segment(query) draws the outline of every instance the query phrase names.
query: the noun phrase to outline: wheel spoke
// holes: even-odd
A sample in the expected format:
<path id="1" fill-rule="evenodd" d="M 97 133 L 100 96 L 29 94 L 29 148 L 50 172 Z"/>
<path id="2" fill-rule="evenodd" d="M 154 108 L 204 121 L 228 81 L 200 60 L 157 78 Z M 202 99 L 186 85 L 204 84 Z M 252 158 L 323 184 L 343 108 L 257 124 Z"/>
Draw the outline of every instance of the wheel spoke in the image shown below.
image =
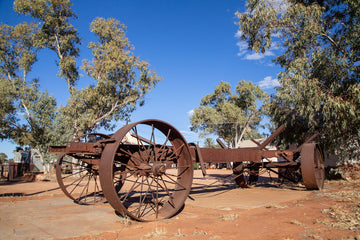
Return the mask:
<path id="1" fill-rule="evenodd" d="M 167 178 L 171 181 L 163 180 L 163 181 L 168 183 L 172 183 L 176 185 L 177 185 L 183 189 L 176 189 L 179 190 L 186 190 L 187 188 L 178 181 L 175 180 L 171 178 L 165 173 L 164 175 L 168 177 Z"/>
<path id="2" fill-rule="evenodd" d="M 169 159 L 175 159 L 177 160 L 179 155 L 182 153 L 176 154 L 180 151 L 181 152 L 185 146 L 184 142 L 180 147 L 175 150 L 169 157 Z"/>
<path id="3" fill-rule="evenodd" d="M 97 202 L 96 201 L 96 198 L 99 197 L 100 197 L 100 188 L 97 181 L 97 176 L 95 175 L 93 175 L 94 181 L 95 182 L 94 189 L 94 199 L 93 203 Z"/>
<path id="4" fill-rule="evenodd" d="M 134 161 L 134 159 L 139 161 L 140 163 L 145 162 L 144 160 L 136 156 L 130 152 L 128 151 L 123 150 L 125 149 L 120 148 L 119 150 L 129 156 L 131 158 L 128 160 L 132 161 L 135 165 L 138 165 L 138 163 Z M 121 163 L 123 162 L 118 162 Z"/>
<path id="5" fill-rule="evenodd" d="M 165 188 L 163 188 L 169 197 L 169 200 L 172 207 L 175 207 L 175 203 L 173 202 L 173 198 L 171 193 L 170 193 L 164 180 L 161 175 L 160 178 L 163 183 L 164 187 Z M 157 183 L 161 186 L 162 188 L 161 184 Z"/>
<path id="6" fill-rule="evenodd" d="M 141 207 L 146 197 L 146 192 L 143 198 L 142 199 L 143 187 L 144 180 L 142 176 L 141 179 L 142 185 L 141 183 L 140 197 L 138 211 L 137 216 L 140 217 L 140 213 Z"/>
<path id="7" fill-rule="evenodd" d="M 65 161 L 60 161 L 56 167 L 57 180 L 61 189 L 68 197 L 72 199 L 76 202 L 80 204 L 95 204 L 99 202 L 103 202 L 104 198 L 100 194 L 101 190 L 99 184 L 97 180 L 97 175 L 93 171 L 94 171 L 91 166 L 77 163 L 72 163 L 72 174 L 62 173 L 64 162 L 67 164 L 70 163 Z"/>
<path id="8" fill-rule="evenodd" d="M 159 157 L 160 160 L 161 158 L 166 151 L 163 151 L 166 149 L 166 145 L 169 140 L 170 132 L 171 134 L 171 129 L 169 129 L 166 137 L 165 141 L 159 149 L 162 153 L 161 154 Z"/>
<path id="9" fill-rule="evenodd" d="M 88 171 L 85 169 L 81 169 L 83 170 L 70 174 L 72 175 L 63 176 L 62 178 L 63 180 L 70 177 L 73 177 L 81 173 L 86 172 Z"/>
<path id="10" fill-rule="evenodd" d="M 88 174 L 89 173 L 85 173 L 87 174 L 75 180 L 69 185 L 66 186 L 71 186 L 77 182 L 77 183 L 74 187 L 69 193 L 72 194 L 73 192 L 79 185 L 82 181 Z"/>
<path id="11" fill-rule="evenodd" d="M 139 145 L 139 150 L 141 149 L 140 146 L 140 144 L 142 148 L 145 149 L 146 149 L 146 148 L 143 143 L 143 142 L 138 134 L 136 126 L 132 129 L 135 135 L 136 140 L 137 138 L 138 147 Z M 143 161 L 141 162 L 146 162 L 145 158 L 144 160 L 142 156 L 142 151 L 139 151 L 139 155 L 141 160 Z"/>
<path id="12" fill-rule="evenodd" d="M 123 198 L 120 198 L 123 203 L 126 201 L 131 192 L 133 192 L 137 187 L 141 185 L 142 184 L 138 182 L 139 178 L 138 176 L 135 182 L 134 180 L 133 183 L 130 189 L 129 191 L 128 189 L 128 191 Z M 126 180 L 127 182 L 131 182 L 132 181 Z"/>
<path id="13" fill-rule="evenodd" d="M 148 178 L 145 178 L 145 179 L 147 183 L 148 188 L 145 193 L 144 199 L 145 201 L 146 196 L 150 193 L 152 196 L 153 198 L 153 193 L 151 188 L 153 181 L 152 179 L 151 183 L 149 183 Z M 151 208 L 153 208 L 150 203 L 151 202 L 145 202 L 145 203 L 142 213 L 137 216 L 140 217 L 146 215 L 148 212 L 145 214 L 145 210 L 146 210 L 148 205 L 150 205 Z M 139 207 L 140 209 L 140 206 Z"/>
<path id="14" fill-rule="evenodd" d="M 77 163 L 67 160 L 62 160 L 62 164 L 65 163 L 66 163 L 77 166 L 82 166 L 82 164 L 81 163 L 83 163 L 81 160 L 76 159 L 79 161 Z M 82 162 L 80 163 L 80 161 Z"/>
<path id="15" fill-rule="evenodd" d="M 82 198 L 82 196 L 85 190 L 84 204 L 85 202 L 86 204 L 87 197 L 89 186 L 89 185 L 91 178 L 91 174 L 88 174 L 88 180 L 86 184 L 83 188 L 78 198 L 80 201 Z"/>

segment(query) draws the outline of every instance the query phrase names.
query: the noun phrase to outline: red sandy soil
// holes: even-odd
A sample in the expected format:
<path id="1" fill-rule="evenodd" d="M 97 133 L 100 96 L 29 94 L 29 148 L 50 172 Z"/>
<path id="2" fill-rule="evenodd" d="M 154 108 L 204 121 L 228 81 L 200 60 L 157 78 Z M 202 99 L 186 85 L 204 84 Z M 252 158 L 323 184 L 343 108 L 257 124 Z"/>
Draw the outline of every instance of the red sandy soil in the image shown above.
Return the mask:
<path id="1" fill-rule="evenodd" d="M 56 181 L 52 178 L 48 181 L 25 183 L 0 183 L 0 205 L 7 204 L 15 209 L 13 213 L 7 212 L 5 207 L 0 209 L 0 232 L 4 232 L 8 235 L 0 235 L 0 239 L 170 239 L 338 239 L 360 239 L 360 180 L 326 181 L 324 189 L 320 191 L 308 191 L 301 185 L 281 185 L 264 177 L 264 182 L 246 189 L 237 188 L 231 180 L 231 172 L 226 170 L 210 170 L 207 179 L 202 178 L 200 171 L 196 171 L 190 199 L 186 201 L 184 209 L 177 215 L 170 219 L 146 223 L 138 222 L 115 215 L 110 206 L 106 204 L 98 208 L 110 214 L 102 216 L 86 215 L 88 219 L 73 219 L 84 211 L 89 212 L 95 209 L 74 204 L 71 200 L 67 201 L 65 196 L 58 187 Z M 63 208 L 68 208 L 66 214 L 60 211 L 48 212 L 42 212 L 40 207 L 36 212 L 25 204 L 33 202 L 41 205 L 41 201 L 48 202 L 53 205 L 64 202 Z M 42 237 L 35 231 L 41 231 L 34 225 L 33 229 L 25 229 L 26 223 L 22 223 L 21 217 L 13 217 L 22 214 L 32 214 L 34 218 L 43 219 L 42 228 Z M 77 222 L 65 228 L 58 225 L 57 219 Z M 100 224 L 107 221 L 111 226 L 111 230 Z M 85 230 L 94 227 L 96 231 Z M 15 221 L 6 225 L 6 221 Z M 84 228 L 84 231 L 75 231 Z M 53 228 L 59 228 L 57 232 Z M 62 233 L 68 230 L 68 234 Z"/>

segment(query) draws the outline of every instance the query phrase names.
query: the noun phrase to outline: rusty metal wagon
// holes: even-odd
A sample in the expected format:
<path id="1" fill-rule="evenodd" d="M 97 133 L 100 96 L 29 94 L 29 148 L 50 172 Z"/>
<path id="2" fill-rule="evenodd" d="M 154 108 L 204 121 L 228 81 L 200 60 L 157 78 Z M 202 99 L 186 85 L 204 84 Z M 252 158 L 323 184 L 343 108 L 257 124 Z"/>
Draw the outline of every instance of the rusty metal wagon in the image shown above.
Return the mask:
<path id="1" fill-rule="evenodd" d="M 222 142 L 218 141 L 222 148 L 217 149 L 209 148 L 201 148 L 197 145 L 192 143 L 188 144 L 179 131 L 164 121 L 149 119 L 126 125 L 112 135 L 94 133 L 88 134 L 69 142 L 66 146 L 50 146 L 50 152 L 60 154 L 56 165 L 57 180 L 62 191 L 71 199 L 80 204 L 93 204 L 107 202 L 120 214 L 139 221 L 151 221 L 173 217 L 182 208 L 190 192 L 193 179 L 194 163 L 199 164 L 204 174 L 206 174 L 205 163 L 233 163 L 233 178 L 240 187 L 247 187 L 248 182 L 256 180 L 260 167 L 275 172 L 279 169 L 300 169 L 305 187 L 309 190 L 323 189 L 324 177 L 323 155 L 318 145 L 311 142 L 316 136 L 312 136 L 302 145 L 296 149 L 290 150 L 270 150 L 266 148 L 284 129 L 283 125 L 263 142 L 252 148 L 227 149 Z M 272 157 L 281 158 L 281 161 L 271 161 Z"/>

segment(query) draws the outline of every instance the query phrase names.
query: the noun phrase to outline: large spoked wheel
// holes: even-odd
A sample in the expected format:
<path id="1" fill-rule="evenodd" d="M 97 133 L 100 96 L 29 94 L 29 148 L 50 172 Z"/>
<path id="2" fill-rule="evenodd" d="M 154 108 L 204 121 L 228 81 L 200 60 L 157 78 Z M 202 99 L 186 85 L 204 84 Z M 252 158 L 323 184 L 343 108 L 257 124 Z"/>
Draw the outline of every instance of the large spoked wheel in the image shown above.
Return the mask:
<path id="1" fill-rule="evenodd" d="M 56 165 L 56 175 L 58 184 L 65 195 L 79 204 L 90 205 L 105 202 L 105 198 L 102 192 L 99 180 L 99 156 L 90 156 L 84 159 L 83 155 L 71 154 L 72 155 L 65 154 L 59 155 Z M 109 138 L 109 136 L 102 134 L 88 134 L 74 140 L 76 142 L 94 142 Z"/>
<path id="2" fill-rule="evenodd" d="M 314 143 L 304 144 L 301 150 L 301 169 L 303 181 L 306 189 L 311 190 L 320 190 L 323 188 L 325 177 L 325 170 L 323 162 L 323 156 L 321 151 L 317 144 Z"/>
<path id="3" fill-rule="evenodd" d="M 112 137 L 116 142 L 107 144 L 102 154 L 100 165 L 100 181 L 106 199 L 117 212 L 124 216 L 128 216 L 139 221 L 153 221 L 168 218 L 174 215 L 182 208 L 191 188 L 193 176 L 193 169 L 192 160 L 188 146 L 185 140 L 182 136 L 175 128 L 164 122 L 157 120 L 146 120 L 135 123 L 126 125 L 115 133 Z"/>

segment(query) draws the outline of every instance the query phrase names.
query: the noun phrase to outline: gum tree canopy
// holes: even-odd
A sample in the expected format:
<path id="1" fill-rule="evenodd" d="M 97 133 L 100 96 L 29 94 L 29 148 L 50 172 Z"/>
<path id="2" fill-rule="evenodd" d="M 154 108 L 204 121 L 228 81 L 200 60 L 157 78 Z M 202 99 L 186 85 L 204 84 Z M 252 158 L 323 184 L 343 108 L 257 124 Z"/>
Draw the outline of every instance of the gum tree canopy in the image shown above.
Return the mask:
<path id="1" fill-rule="evenodd" d="M 133 46 L 125 35 L 126 31 L 126 27 L 117 20 L 113 19 L 96 18 L 91 24 L 90 29 L 97 37 L 98 41 L 89 43 L 88 47 L 92 50 L 93 56 L 92 60 L 84 60 L 82 67 L 86 72 L 88 76 L 92 77 L 95 81 L 95 85 L 91 85 L 81 90 L 77 90 L 69 100 L 67 105 L 63 110 L 65 116 L 70 117 L 69 122 L 73 118 L 79 119 L 75 128 L 87 131 L 91 131 L 97 127 L 112 128 L 112 120 L 118 121 L 119 120 L 128 119 L 131 113 L 135 110 L 137 105 L 144 105 L 144 95 L 155 87 L 158 82 L 162 80 L 151 68 L 149 63 L 139 59 L 139 57 L 133 54 Z"/>
<path id="2" fill-rule="evenodd" d="M 108 129 L 112 129 L 114 121 L 121 120 L 127 120 L 136 107 L 144 104 L 144 97 L 162 78 L 157 75 L 148 62 L 142 60 L 134 54 L 134 48 L 126 36 L 126 27 L 115 19 L 96 18 L 90 25 L 90 29 L 98 39 L 88 45 L 93 56 L 91 60 L 84 60 L 82 68 L 93 81 L 86 87 L 79 89 L 76 84 L 83 78 L 79 73 L 76 60 L 80 55 L 79 46 L 81 42 L 77 30 L 70 22 L 77 17 L 71 8 L 73 3 L 69 0 L 14 0 L 14 10 L 19 14 L 27 15 L 33 18 L 34 22 L 30 23 L 23 22 L 13 27 L 0 22 L 0 140 L 9 139 L 22 146 L 27 145 L 31 148 L 38 148 L 42 155 L 46 154 L 49 145 L 65 144 L 69 137 L 75 137 L 101 127 Z M 28 79 L 33 66 L 38 60 L 38 52 L 47 49 L 56 54 L 56 64 L 59 68 L 58 77 L 65 80 L 69 91 L 67 105 L 63 106 L 57 106 L 56 99 L 46 91 L 42 91 L 40 83 L 44 81 L 53 81 L 53 79 Z"/>
<path id="3" fill-rule="evenodd" d="M 268 95 L 261 90 L 260 87 L 250 82 L 243 80 L 238 82 L 236 89 L 236 94 L 232 94 L 230 84 L 222 81 L 215 88 L 214 92 L 203 97 L 199 107 L 194 109 L 192 116 L 190 118 L 191 125 L 191 130 L 200 131 L 201 136 L 208 134 L 214 134 L 224 139 L 228 144 L 230 148 L 237 148 L 245 135 L 251 137 L 257 133 L 255 128 L 260 123 L 262 112 L 262 108 L 257 106 L 262 102 L 265 103 L 268 99 Z"/>
<path id="4" fill-rule="evenodd" d="M 40 27 L 40 35 L 43 46 L 56 53 L 59 70 L 58 76 L 66 80 L 70 96 L 66 106 L 60 106 L 59 123 L 72 131 L 73 137 L 92 131 L 97 128 L 102 127 L 108 129 L 113 127 L 113 121 L 128 119 L 130 115 L 136 108 L 144 103 L 144 95 L 150 91 L 162 78 L 156 75 L 148 62 L 140 60 L 133 52 L 134 48 L 126 36 L 126 27 L 115 19 L 96 18 L 91 24 L 90 29 L 97 37 L 97 41 L 89 43 L 89 48 L 94 56 L 92 60 L 84 60 L 82 67 L 86 74 L 94 80 L 92 84 L 82 89 L 77 88 L 76 83 L 81 80 L 76 61 L 80 54 L 79 48 L 80 40 L 77 29 L 69 22 L 77 17 L 71 8 L 73 3 L 69 0 L 14 0 L 14 9 L 20 14 L 28 15 L 34 18 Z"/>
<path id="5" fill-rule="evenodd" d="M 343 151 L 349 158 L 351 153 L 357 153 L 352 149 L 359 149 L 360 101 L 360 1 L 356 0 L 295 0 L 248 0 L 247 5 L 247 11 L 243 13 L 237 12 L 240 38 L 248 43 L 249 48 L 257 52 L 264 52 L 276 43 L 284 51 L 273 60 L 284 69 L 278 76 L 281 85 L 272 97 L 269 110 L 272 118 L 278 125 L 285 124 L 288 128 L 285 138 L 286 142 L 302 142 L 306 132 L 319 131 L 321 140 L 328 150 Z"/>
<path id="6" fill-rule="evenodd" d="M 43 43 L 39 36 L 39 30 L 35 24 L 20 23 L 14 27 L 1 23 L 0 26 L 0 140 L 11 139 L 16 143 L 20 145 L 27 145 L 33 148 L 37 148 L 43 153 L 47 151 L 47 144 L 54 139 L 54 120 L 56 116 L 55 111 L 56 103 L 55 98 L 51 96 L 45 91 L 41 91 L 39 83 L 37 79 L 28 80 L 28 75 L 37 59 L 37 52 Z"/>

